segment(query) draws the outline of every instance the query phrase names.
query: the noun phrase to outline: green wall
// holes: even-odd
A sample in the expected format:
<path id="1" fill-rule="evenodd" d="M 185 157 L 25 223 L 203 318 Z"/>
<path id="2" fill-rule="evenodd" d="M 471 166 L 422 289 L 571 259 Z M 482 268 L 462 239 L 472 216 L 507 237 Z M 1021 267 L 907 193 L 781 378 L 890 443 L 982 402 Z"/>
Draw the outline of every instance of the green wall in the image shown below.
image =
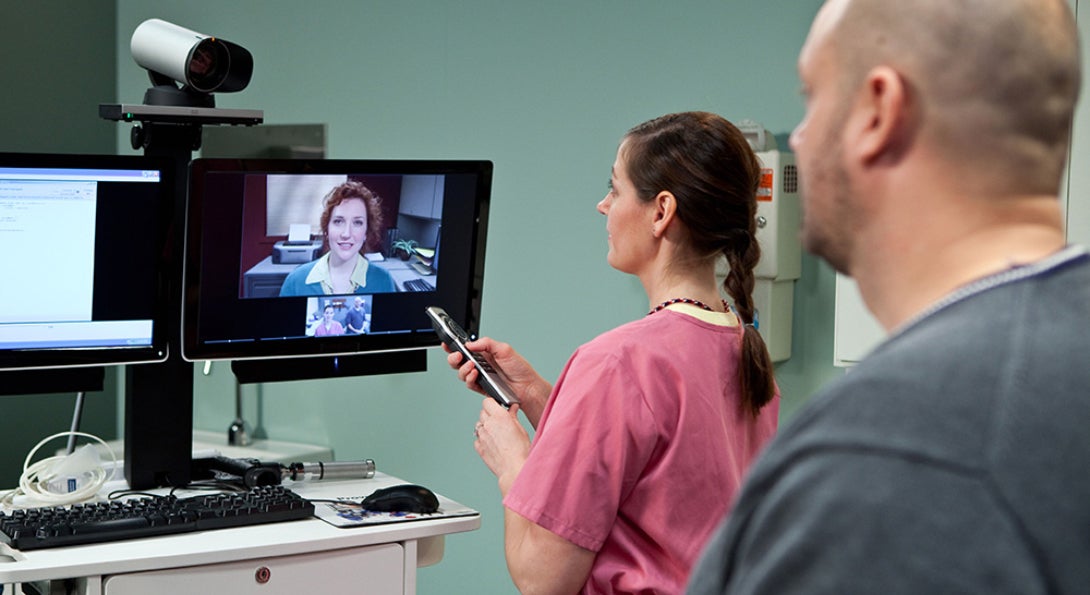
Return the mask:
<path id="1" fill-rule="evenodd" d="M 547 377 L 555 377 L 574 348 L 602 331 L 642 315 L 648 305 L 638 281 L 607 267 L 604 220 L 594 209 L 604 193 L 618 140 L 631 125 L 667 112 L 698 109 L 759 121 L 782 143 L 802 114 L 794 61 L 820 0 L 684 0 L 665 2 L 608 0 L 537 2 L 486 0 L 377 2 L 257 0 L 164 2 L 116 0 L 114 45 L 96 54 L 113 59 L 117 85 L 102 93 L 86 86 L 61 94 L 57 81 L 49 84 L 73 119 L 113 136 L 106 152 L 131 153 L 128 126 L 97 121 L 99 102 L 140 103 L 149 81 L 128 53 L 131 33 L 145 18 L 157 17 L 241 44 L 254 53 L 255 75 L 247 91 L 217 97 L 219 107 L 264 109 L 266 123 L 327 123 L 330 158 L 486 158 L 496 162 L 481 332 L 513 344 Z M 472 449 L 472 429 L 480 401 L 459 384 L 438 350 L 431 350 L 426 373 L 244 387 L 245 417 L 267 438 L 329 444 L 339 459 L 375 458 L 380 470 L 429 487 L 483 512 L 481 530 L 447 537 L 444 561 L 419 572 L 420 593 L 514 593 L 503 562 L 502 511 L 494 479 Z M 842 372 L 832 366 L 833 274 L 824 264 L 804 255 L 802 277 L 795 285 L 794 357 L 777 367 L 786 418 L 821 384 Z M 226 363 L 216 363 L 207 377 L 196 367 L 195 425 L 223 432 L 234 417 L 234 383 Z M 44 130 L 57 140 L 69 125 L 24 122 L 3 136 L 30 137 Z M 19 73 L 26 81 L 45 82 L 60 65 Z M 39 59 L 16 45 L 6 55 Z M 25 448 L 4 437 L 3 444 L 25 454 Z M 65 150 L 60 141 L 42 148 Z M 56 16 L 40 15 L 52 27 Z"/>
<path id="2" fill-rule="evenodd" d="M 98 119 L 98 103 L 113 101 L 117 88 L 116 7 L 114 0 L 17 2 L 1 0 L 2 13 L 10 17 L 0 38 L 0 78 L 5 86 L 0 108 L 0 151 L 31 152 L 115 153 L 117 124 Z M 75 394 L 49 394 L 28 396 L 0 396 L 0 488 L 16 486 L 27 454 L 42 438 L 70 429 Z M 108 371 L 104 391 L 87 394 L 80 429 L 107 438 L 117 435 L 116 371 Z M 58 439 L 41 452 L 51 455 L 54 448 L 64 448 L 65 439 Z M 33 299 L 33 280 L 17 280 L 27 285 L 27 299 Z M 1 258 L 29 258 L 29 254 L 7 255 Z"/>

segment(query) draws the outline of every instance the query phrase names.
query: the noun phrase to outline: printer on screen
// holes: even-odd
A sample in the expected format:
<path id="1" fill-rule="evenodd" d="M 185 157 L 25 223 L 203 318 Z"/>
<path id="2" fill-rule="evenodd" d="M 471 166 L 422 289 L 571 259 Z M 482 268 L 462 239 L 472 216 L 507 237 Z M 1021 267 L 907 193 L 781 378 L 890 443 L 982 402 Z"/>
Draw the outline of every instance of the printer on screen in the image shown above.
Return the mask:
<path id="1" fill-rule="evenodd" d="M 299 264 L 309 262 L 319 257 L 322 245 L 322 240 L 311 240 L 309 224 L 290 224 L 287 240 L 278 241 L 274 244 L 272 252 L 272 263 L 277 264 Z"/>

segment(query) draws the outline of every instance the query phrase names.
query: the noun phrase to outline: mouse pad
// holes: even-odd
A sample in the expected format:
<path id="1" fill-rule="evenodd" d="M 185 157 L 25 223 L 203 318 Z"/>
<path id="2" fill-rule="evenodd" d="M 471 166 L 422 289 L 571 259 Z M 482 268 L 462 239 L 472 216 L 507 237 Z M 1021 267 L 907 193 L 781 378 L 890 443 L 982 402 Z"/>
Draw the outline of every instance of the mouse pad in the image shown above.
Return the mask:
<path id="1" fill-rule="evenodd" d="M 366 494 L 358 496 L 337 498 L 338 502 L 315 502 L 315 516 L 337 527 L 354 527 L 432 519 L 479 515 L 478 511 L 459 504 L 438 494 L 439 508 L 436 513 L 380 512 L 365 511 L 357 504 Z"/>

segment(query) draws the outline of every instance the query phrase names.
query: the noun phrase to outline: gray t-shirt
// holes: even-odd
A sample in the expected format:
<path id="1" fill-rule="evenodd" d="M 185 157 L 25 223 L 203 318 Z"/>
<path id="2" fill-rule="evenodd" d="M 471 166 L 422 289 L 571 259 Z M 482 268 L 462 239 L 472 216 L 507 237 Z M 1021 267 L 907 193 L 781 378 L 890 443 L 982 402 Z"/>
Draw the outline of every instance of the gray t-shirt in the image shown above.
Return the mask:
<path id="1" fill-rule="evenodd" d="M 1007 271 L 964 288 L 902 328 L 861 363 L 818 394 L 775 439 L 754 466 L 734 508 L 712 538 L 690 578 L 688 594 L 986 593 L 990 594 L 1083 593 L 1090 591 L 1090 255 L 1074 246 L 1040 263 Z"/>

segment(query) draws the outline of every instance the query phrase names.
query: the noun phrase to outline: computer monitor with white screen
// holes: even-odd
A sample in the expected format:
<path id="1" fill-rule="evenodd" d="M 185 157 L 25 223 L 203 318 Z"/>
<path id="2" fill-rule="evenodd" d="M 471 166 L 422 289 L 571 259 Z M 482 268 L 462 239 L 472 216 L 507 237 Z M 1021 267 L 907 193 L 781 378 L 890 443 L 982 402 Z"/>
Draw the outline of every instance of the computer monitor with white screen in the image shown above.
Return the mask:
<path id="1" fill-rule="evenodd" d="M 167 162 L 143 156 L 124 156 L 0 153 L 0 279 L 0 380 L 5 394 L 36 392 L 71 369 L 163 361 L 167 356 L 167 312 L 163 261 L 173 189 Z M 29 381 L 12 383 L 16 372 L 42 372 L 18 377 Z"/>
<path id="2" fill-rule="evenodd" d="M 188 360 L 232 360 L 241 381 L 268 381 L 405 371 L 403 362 L 422 362 L 421 349 L 440 345 L 424 311 L 427 306 L 441 306 L 472 333 L 478 328 L 492 168 L 490 161 L 197 159 L 191 163 L 185 266 L 185 301 L 183 309 L 183 356 Z M 366 190 L 370 206 L 349 210 L 361 187 Z M 328 208 L 327 197 L 347 191 L 350 199 Z M 351 264 L 348 284 L 339 281 L 335 271 Z M 338 223 L 360 228 L 356 236 Z"/>

